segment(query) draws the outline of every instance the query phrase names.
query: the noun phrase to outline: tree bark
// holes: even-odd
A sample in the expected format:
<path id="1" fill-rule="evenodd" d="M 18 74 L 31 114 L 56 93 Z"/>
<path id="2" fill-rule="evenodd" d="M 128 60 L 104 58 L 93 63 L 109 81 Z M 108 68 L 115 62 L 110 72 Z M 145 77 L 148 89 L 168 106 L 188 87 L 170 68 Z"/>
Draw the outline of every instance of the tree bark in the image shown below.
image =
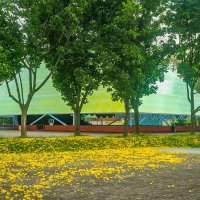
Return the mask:
<path id="1" fill-rule="evenodd" d="M 23 138 L 27 137 L 27 110 L 29 110 L 25 107 L 22 107 L 21 110 L 21 137 Z"/>
<path id="2" fill-rule="evenodd" d="M 81 110 L 77 109 L 74 111 L 75 123 L 75 129 L 74 136 L 80 136 L 80 111 Z"/>
<path id="3" fill-rule="evenodd" d="M 125 112 L 124 125 L 123 136 L 127 137 L 128 135 L 128 123 L 130 115 L 130 107 L 128 103 L 129 102 L 125 102 Z"/>
<path id="4" fill-rule="evenodd" d="M 194 104 L 194 91 L 191 87 L 191 103 L 190 101 L 191 107 L 191 134 L 194 134 L 195 133 L 196 121 L 195 111 Z"/>
<path id="5" fill-rule="evenodd" d="M 135 128 L 135 133 L 138 134 L 140 133 L 139 116 L 139 107 L 137 102 L 135 102 L 134 107 L 134 114 Z"/>

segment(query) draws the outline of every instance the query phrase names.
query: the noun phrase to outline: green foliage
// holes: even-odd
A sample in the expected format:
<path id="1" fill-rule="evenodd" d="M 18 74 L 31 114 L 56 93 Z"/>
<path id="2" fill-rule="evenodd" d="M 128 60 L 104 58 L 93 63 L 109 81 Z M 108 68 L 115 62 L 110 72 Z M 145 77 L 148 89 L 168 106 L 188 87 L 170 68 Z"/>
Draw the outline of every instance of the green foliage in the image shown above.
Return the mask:
<path id="1" fill-rule="evenodd" d="M 198 80 L 200 76 L 200 64 L 199 66 L 197 65 L 190 65 L 187 63 L 181 62 L 178 66 L 177 71 L 185 83 L 187 83 L 191 88 L 195 88 L 195 86 L 199 86 L 196 84 L 198 84 Z"/>
<path id="2" fill-rule="evenodd" d="M 175 120 L 175 124 L 176 126 L 180 125 L 184 125 L 182 126 L 187 125 L 191 125 L 191 120 L 187 119 L 183 119 L 185 120 Z"/>
<path id="3" fill-rule="evenodd" d="M 187 90 L 187 97 L 190 104 L 191 116 L 191 132 L 193 133 L 195 130 L 195 115 L 200 109 L 200 105 L 196 108 L 194 107 L 195 95 L 195 86 L 200 76 L 200 15 L 200 4 L 199 0 L 174 0 L 168 2 L 168 8 L 166 14 L 165 20 L 165 24 L 167 28 L 168 36 L 167 47 L 168 45 L 168 56 L 172 56 L 177 60 L 176 65 L 177 63 L 177 71 L 179 75 L 186 84 Z"/>
<path id="4" fill-rule="evenodd" d="M 14 74 L 20 70 L 21 66 L 20 61 L 20 57 L 21 57 L 23 53 L 22 52 L 21 45 L 23 41 L 23 36 L 19 29 L 20 29 L 20 25 L 14 22 L 17 20 L 16 16 L 12 16 L 10 12 L 6 9 L 8 5 L 7 1 L 4 0 L 0 2 L 0 82 L 4 82 L 7 78 L 9 80 L 13 78 Z"/>
<path id="5" fill-rule="evenodd" d="M 138 40 L 138 45 L 141 49 L 142 54 L 143 58 L 143 62 L 138 65 L 136 72 L 139 71 L 140 73 L 132 74 L 132 86 L 134 89 L 135 94 L 133 96 L 132 105 L 136 104 L 140 105 L 142 103 L 140 99 L 144 96 L 148 96 L 149 94 L 156 93 L 157 87 L 156 82 L 160 80 L 160 82 L 164 80 L 164 72 L 166 72 L 166 65 L 164 61 L 164 57 L 162 45 L 158 43 L 159 37 L 163 35 L 163 31 L 160 24 L 160 19 L 162 16 L 162 11 L 166 8 L 163 8 L 164 4 L 164 1 L 156 0 L 158 1 L 140 1 L 141 11 L 140 10 L 141 15 L 138 19 L 138 25 L 140 33 Z"/>
<path id="6" fill-rule="evenodd" d="M 131 1 L 127 1 L 122 4 L 122 8 L 119 10 L 118 14 L 108 26 L 104 29 L 104 35 L 106 32 L 106 37 L 104 38 L 106 45 L 107 55 L 103 54 L 106 60 L 106 64 L 104 71 L 108 78 L 106 80 L 110 86 L 109 90 L 113 95 L 113 100 L 119 100 L 124 101 L 128 98 L 135 97 L 139 98 L 156 92 L 157 87 L 156 85 L 156 81 L 163 81 L 164 77 L 165 67 L 162 62 L 163 58 L 162 49 L 156 42 L 158 36 L 162 35 L 162 33 L 159 20 L 154 19 L 161 13 L 161 1 L 152 1 L 151 3 L 148 1 L 139 1 L 138 3 Z"/>
<path id="7" fill-rule="evenodd" d="M 185 83 L 186 82 L 190 87 L 194 88 L 195 85 L 200 75 L 200 35 L 199 36 L 200 30 L 200 2 L 197 0 L 189 1 L 191 0 L 177 0 L 175 1 L 170 1 L 168 10 L 166 14 L 165 24 L 167 25 L 167 32 L 169 33 L 168 42 L 169 50 L 168 55 L 174 55 L 179 62 L 177 68 L 178 66 L 178 72 Z"/>
<path id="8" fill-rule="evenodd" d="M 62 58 L 65 53 L 66 48 L 70 43 L 73 37 L 77 35 L 80 22 L 83 12 L 85 6 L 87 6 L 87 2 L 82 0 L 78 1 L 46 0 L 40 1 L 42 0 L 13 0 L 9 1 L 3 0 L 0 4 L 1 8 L 0 25 L 1 26 L 0 33 L 0 65 L 1 63 L 0 71 L 1 75 L 5 80 L 9 95 L 19 106 L 22 112 L 21 124 L 22 128 L 21 130 L 24 137 L 26 136 L 26 118 L 28 109 L 34 95 L 47 81 L 59 63 L 63 62 Z M 50 71 L 44 79 L 45 80 L 38 81 L 38 69 L 45 63 Z M 24 70 L 28 70 L 29 82 L 28 90 L 24 90 L 23 83 L 23 78 L 20 73 L 22 68 Z M 12 94 L 9 84 L 10 79 L 14 78 L 16 89 L 16 93 Z M 10 76 L 3 76 L 6 72 Z"/>
<path id="9" fill-rule="evenodd" d="M 104 84 L 109 86 L 109 90 L 112 94 L 113 100 L 119 100 L 124 102 L 133 93 L 130 81 L 130 74 L 134 72 L 135 64 L 142 62 L 141 49 L 137 46 L 136 42 L 139 34 L 140 34 L 137 29 L 137 16 L 138 18 L 140 8 L 136 2 L 128 1 L 122 3 L 115 12 L 116 12 L 116 16 L 115 16 L 109 20 L 113 20 L 107 25 L 102 28 L 102 35 L 105 36 L 103 40 L 105 51 L 103 52 L 104 62 L 105 62 L 104 73 L 105 75 Z"/>
<path id="10" fill-rule="evenodd" d="M 57 67 L 52 76 L 54 85 L 57 90 L 60 91 L 63 99 L 74 111 L 77 109 L 81 109 L 83 105 L 87 103 L 88 100 L 87 97 L 92 94 L 95 89 L 97 89 L 100 83 L 100 79 L 101 75 L 100 70 L 95 60 L 96 56 L 96 47 L 93 45 L 95 37 L 89 32 L 93 30 L 86 30 L 82 29 L 76 37 L 74 37 L 71 43 L 65 51 L 65 53 L 60 63 Z"/>
<path id="11" fill-rule="evenodd" d="M 98 31 L 98 27 L 94 20 L 94 13 L 92 16 L 90 1 L 71 1 L 68 5 L 60 4 L 62 12 L 57 15 L 55 20 L 56 26 L 63 27 L 60 29 L 64 29 L 70 32 L 70 28 L 66 21 L 65 17 L 63 17 L 62 13 L 68 14 L 70 15 L 67 19 L 71 18 L 72 30 L 70 37 L 63 37 L 61 41 L 59 35 L 61 30 L 57 33 L 58 29 L 56 27 L 52 32 L 53 36 L 48 38 L 50 44 L 54 50 L 46 57 L 46 61 L 49 66 L 57 60 L 57 57 L 61 56 L 57 66 L 53 71 L 52 76 L 54 87 L 61 93 L 62 97 L 66 104 L 70 106 L 74 112 L 75 116 L 75 121 L 76 133 L 79 134 L 80 132 L 80 113 L 84 104 L 88 103 L 88 96 L 92 94 L 96 90 L 100 84 L 101 80 L 101 72 L 98 61 L 98 39 L 99 35 Z M 56 49 L 55 43 L 59 44 Z M 65 35 L 65 32 L 61 33 Z M 90 16 L 87 14 L 90 13 Z"/>
<path id="12" fill-rule="evenodd" d="M 158 44 L 158 37 L 163 34 L 160 24 L 159 18 L 164 9 L 163 5 L 164 1 L 159 0 L 153 1 L 146 0 L 144 1 L 124 1 L 118 8 L 117 14 L 107 26 L 103 27 L 102 32 L 105 51 L 103 53 L 103 59 L 105 67 L 103 69 L 104 75 L 104 84 L 108 87 L 108 91 L 112 93 L 112 98 L 115 102 L 119 100 L 125 103 L 125 107 L 126 113 L 125 122 L 127 122 L 128 111 L 132 108 L 139 107 L 142 103 L 141 98 L 146 95 L 156 93 L 157 88 L 156 81 L 164 81 L 164 72 L 166 72 L 166 66 L 163 61 L 164 56 L 162 46 Z"/>
<path id="13" fill-rule="evenodd" d="M 195 91 L 200 94 L 200 78 L 199 78 L 196 83 L 195 86 Z"/>
<path id="14" fill-rule="evenodd" d="M 22 139 L 18 138 L 14 139 L 0 139 L 0 153 L 26 153 L 53 152 L 76 151 L 80 150 L 107 149 L 129 148 L 140 147 L 200 147 L 200 142 L 196 136 L 185 136 L 181 135 L 177 136 L 132 136 L 127 138 L 105 137 L 97 138 L 99 137 L 80 137 L 46 138 L 32 138 Z"/>

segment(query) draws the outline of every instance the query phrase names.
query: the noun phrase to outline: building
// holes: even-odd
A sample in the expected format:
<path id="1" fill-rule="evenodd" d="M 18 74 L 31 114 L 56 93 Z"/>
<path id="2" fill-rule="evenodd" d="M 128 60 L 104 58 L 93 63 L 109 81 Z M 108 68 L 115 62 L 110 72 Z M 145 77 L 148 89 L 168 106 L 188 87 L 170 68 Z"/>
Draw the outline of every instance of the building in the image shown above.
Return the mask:
<path id="1" fill-rule="evenodd" d="M 187 99 L 185 83 L 179 78 L 175 72 L 169 71 L 165 76 L 165 81 L 161 83 L 158 83 L 158 92 L 149 96 L 143 97 L 143 103 L 140 108 L 140 125 L 169 125 L 170 121 L 174 121 L 176 119 L 184 119 L 190 116 L 190 106 Z M 46 124 L 51 123 L 67 125 L 66 124 L 73 124 L 73 113 L 69 106 L 66 105 L 61 98 L 60 94 L 52 85 L 51 79 L 49 80 L 45 86 L 35 95 L 28 111 L 28 124 Z M 106 116 L 118 118 L 123 118 L 124 112 L 124 105 L 119 102 L 112 102 L 110 94 L 106 92 L 106 88 L 100 87 L 89 99 L 89 103 L 83 107 L 82 113 L 87 114 L 95 114 L 99 117 L 106 117 Z M 20 124 L 20 111 L 19 107 L 8 95 L 7 89 L 4 83 L 0 88 L 0 121 L 1 125 L 10 123 L 11 124 Z M 28 91 L 28 73 L 23 70 L 22 75 L 25 91 Z M 40 75 L 38 78 L 38 83 L 41 82 L 47 73 L 47 69 L 41 67 L 40 71 Z M 12 92 L 16 94 L 13 80 L 10 84 Z M 197 106 L 200 101 L 200 95 L 197 95 L 195 101 Z M 133 112 L 131 114 L 130 126 L 134 124 Z"/>

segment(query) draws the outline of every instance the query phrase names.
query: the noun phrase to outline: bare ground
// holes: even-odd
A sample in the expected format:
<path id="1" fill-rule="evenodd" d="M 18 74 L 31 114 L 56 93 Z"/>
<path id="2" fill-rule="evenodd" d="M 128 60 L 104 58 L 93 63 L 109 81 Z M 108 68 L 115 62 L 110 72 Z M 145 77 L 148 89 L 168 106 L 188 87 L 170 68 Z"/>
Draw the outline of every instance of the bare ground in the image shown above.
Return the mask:
<path id="1" fill-rule="evenodd" d="M 151 170 L 147 168 L 142 171 L 135 171 L 135 174 L 130 177 L 126 173 L 122 180 L 116 180 L 111 182 L 99 181 L 94 184 L 89 182 L 81 184 L 80 186 L 74 185 L 64 185 L 57 187 L 50 191 L 44 191 L 44 199 L 49 200 L 116 200 L 200 200 L 200 155 L 189 155 L 187 163 L 183 163 L 175 166 L 175 168 L 170 165 L 165 166 L 163 169 Z"/>

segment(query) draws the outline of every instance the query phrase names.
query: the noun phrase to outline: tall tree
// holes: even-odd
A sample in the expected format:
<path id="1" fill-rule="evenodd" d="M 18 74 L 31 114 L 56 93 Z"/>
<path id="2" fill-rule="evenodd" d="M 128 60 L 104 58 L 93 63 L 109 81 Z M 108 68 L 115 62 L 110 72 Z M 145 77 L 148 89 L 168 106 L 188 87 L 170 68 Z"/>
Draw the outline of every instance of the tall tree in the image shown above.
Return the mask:
<path id="1" fill-rule="evenodd" d="M 165 65 L 160 65 L 156 62 L 153 61 L 157 60 L 157 58 L 153 58 L 156 60 L 151 60 L 152 63 L 148 62 L 147 58 L 145 61 L 147 61 L 137 70 L 140 70 L 140 73 L 131 78 L 132 85 L 133 95 L 132 93 L 131 105 L 134 111 L 135 131 L 135 133 L 140 133 L 139 118 L 139 108 L 141 104 L 142 106 L 142 97 L 147 96 L 156 92 L 158 88 L 157 83 L 159 80 L 160 82 L 164 80 Z"/>
<path id="2" fill-rule="evenodd" d="M 66 104 L 70 106 L 74 113 L 75 121 L 75 136 L 80 135 L 80 116 L 83 105 L 88 102 L 88 96 L 92 94 L 94 90 L 97 89 L 101 82 L 101 71 L 99 66 L 96 62 L 97 56 L 97 52 L 95 44 L 95 29 L 91 29 L 87 30 L 82 26 L 86 24 L 84 22 L 81 27 L 81 24 L 79 24 L 80 31 L 78 31 L 78 34 L 72 39 L 71 44 L 65 52 L 64 56 L 61 63 L 58 66 L 52 75 L 54 87 L 61 92 L 62 97 Z"/>
<path id="3" fill-rule="evenodd" d="M 119 101 L 123 103 L 124 103 L 125 112 L 124 121 L 124 127 L 123 134 L 126 138 L 128 135 L 128 124 L 130 116 L 131 103 L 133 92 L 134 92 L 131 83 L 131 77 L 126 71 L 122 69 L 118 69 L 114 68 L 115 69 L 110 68 L 111 71 L 107 71 L 109 78 L 110 81 L 112 81 L 112 83 L 107 84 L 108 89 L 106 90 L 109 92 L 111 92 L 113 101 Z M 110 73 L 115 73 L 113 74 Z M 114 77 L 115 75 L 115 79 Z M 110 74 L 112 75 L 109 75 Z"/>
<path id="4" fill-rule="evenodd" d="M 64 100 L 72 109 L 74 113 L 75 119 L 75 135 L 80 135 L 80 116 L 81 110 L 84 104 L 88 102 L 88 96 L 92 94 L 94 90 L 98 88 L 101 83 L 102 75 L 102 62 L 99 56 L 103 50 L 101 42 L 101 38 L 103 38 L 101 30 L 110 23 L 110 19 L 115 16 L 121 1 L 107 1 L 99 0 L 101 1 L 86 0 L 84 10 L 81 3 L 85 1 L 76 2 L 76 7 L 79 12 L 80 8 L 82 15 L 78 18 L 79 22 L 77 32 L 77 34 L 70 39 L 71 46 L 70 44 L 67 49 L 64 50 L 64 56 L 62 60 L 56 70 L 53 74 L 53 79 L 54 85 L 61 93 Z M 50 63 L 52 58 L 56 58 L 56 55 L 52 54 L 50 57 Z M 50 41 L 53 41 L 57 39 L 55 34 L 55 38 L 50 38 Z M 62 42 L 65 43 L 64 39 Z"/>
<path id="5" fill-rule="evenodd" d="M 178 72 L 180 76 L 186 84 L 187 94 L 187 98 L 190 104 L 191 118 L 191 133 L 195 133 L 196 119 L 196 113 L 200 111 L 200 106 L 197 106 L 195 109 L 195 94 L 199 93 L 198 92 L 198 85 L 197 85 L 199 77 L 200 77 L 200 65 L 194 66 L 188 65 L 185 63 L 181 62 L 178 66 L 177 71 Z"/>
<path id="6" fill-rule="evenodd" d="M 21 137 L 27 137 L 27 130 L 26 126 L 27 122 L 27 112 L 33 97 L 47 81 L 50 77 L 52 72 L 57 66 L 63 55 L 63 49 L 69 44 L 69 39 L 75 32 L 77 24 L 77 21 L 74 15 L 70 2 L 64 2 L 60 0 L 47 0 L 43 1 L 35 0 L 37 1 L 27 0 L 12 0 L 10 1 L 3 1 L 3 21 L 6 23 L 2 23 L 2 33 L 4 30 L 5 39 L 1 41 L 1 46 L 3 46 L 5 50 L 7 58 L 5 64 L 12 69 L 12 77 L 14 81 L 16 89 L 16 93 L 11 90 L 9 82 L 11 80 L 6 78 L 4 80 L 7 86 L 9 95 L 19 106 L 21 110 Z M 54 52 L 58 57 L 48 67 L 50 71 L 42 81 L 38 81 L 37 78 L 39 69 L 45 61 L 50 52 Z M 27 87 L 27 83 L 23 83 L 23 78 L 21 75 L 21 70 L 28 70 L 29 82 Z M 16 27 L 16 32 L 19 33 L 21 40 L 17 39 L 14 34 L 9 32 L 13 25 Z M 51 45 L 48 40 L 49 37 L 53 37 L 53 33 L 57 35 L 58 40 L 54 41 L 54 45 Z M 16 47 L 21 50 L 16 53 L 9 53 L 17 50 Z M 65 40 L 65 43 L 60 43 L 61 40 Z M 64 20 L 66 26 L 62 26 Z M 14 40 L 14 44 L 9 40 Z"/>
<path id="7" fill-rule="evenodd" d="M 156 85 L 156 81 L 162 81 L 164 77 L 164 68 L 161 64 L 162 57 L 161 49 L 157 41 L 158 37 L 163 35 L 162 34 L 159 17 L 165 8 L 164 3 L 166 1 L 158 0 L 149 1 L 145 0 L 139 1 L 124 1 L 121 13 L 115 18 L 109 27 L 108 32 L 110 36 L 106 42 L 107 47 L 110 57 L 110 65 L 108 65 L 108 81 L 110 86 L 109 91 L 112 91 L 114 101 L 115 100 L 122 100 L 125 104 L 125 113 L 124 135 L 127 136 L 128 126 L 128 120 L 130 109 L 133 108 L 135 114 L 136 132 L 139 132 L 139 107 L 142 103 L 141 99 L 144 95 L 148 95 L 156 92 L 157 87 Z"/>
<path id="8" fill-rule="evenodd" d="M 143 60 L 142 53 L 140 48 L 137 44 L 137 39 L 139 35 L 138 28 L 137 20 L 139 16 L 140 7 L 137 2 L 129 0 L 122 2 L 120 6 L 116 16 L 110 20 L 110 24 L 105 27 L 102 31 L 102 35 L 104 36 L 103 40 L 105 44 L 105 50 L 103 55 L 105 64 L 104 73 L 106 76 L 104 83 L 108 86 L 108 91 L 112 93 L 113 100 L 119 100 L 124 103 L 125 110 L 124 127 L 124 136 L 128 136 L 128 123 L 131 106 L 131 98 L 133 94 L 131 83 L 131 76 L 134 72 L 137 65 Z"/>
<path id="9" fill-rule="evenodd" d="M 73 1 L 71 8 L 74 12 L 74 18 L 77 22 L 76 34 L 68 40 L 70 44 L 67 47 L 62 49 L 63 53 L 64 53 L 61 61 L 54 72 L 52 77 L 54 86 L 57 90 L 61 92 L 62 97 L 66 104 L 70 106 L 74 113 L 75 121 L 75 135 L 80 135 L 80 116 L 83 105 L 88 102 L 88 96 L 92 94 L 95 89 L 97 89 L 100 83 L 100 74 L 99 65 L 95 63 L 94 59 L 97 59 L 97 53 L 96 42 L 98 35 L 97 31 L 98 29 L 92 18 L 92 16 L 87 14 L 91 12 L 90 11 L 89 1 Z M 47 63 L 50 63 L 50 67 L 53 60 L 54 63 L 57 58 L 57 54 L 52 51 L 47 58 Z M 54 41 L 58 41 L 57 34 L 54 33 L 53 37 L 48 38 L 50 45 L 54 46 Z M 60 21 L 60 26 L 66 26 L 65 20 Z M 67 38 L 60 41 L 60 44 L 65 45 Z"/>
<path id="10" fill-rule="evenodd" d="M 140 14 L 138 18 L 138 30 L 140 34 L 137 39 L 137 44 L 140 48 L 142 53 L 143 61 L 136 66 L 137 67 L 135 72 L 132 76 L 132 88 L 134 92 L 132 96 L 132 107 L 134 111 L 135 127 L 135 133 L 140 133 L 139 126 L 139 107 L 142 103 L 141 97 L 146 96 L 156 92 L 157 88 L 156 82 L 164 80 L 164 74 L 166 71 L 166 66 L 164 56 L 164 51 L 162 45 L 161 38 L 163 35 L 163 29 L 161 24 L 162 14 L 166 8 L 166 1 L 160 0 L 141 0 L 137 2 L 139 2 L 140 6 Z"/>
<path id="11" fill-rule="evenodd" d="M 195 133 L 195 114 L 200 110 L 200 106 L 195 108 L 195 96 L 196 92 L 195 90 L 195 86 L 200 77 L 200 4 L 199 0 L 174 0 L 169 2 L 169 6 L 168 11 L 166 14 L 166 23 L 169 36 L 168 35 L 169 54 L 173 54 L 176 59 L 180 61 L 177 66 L 177 71 L 182 79 L 186 84 L 187 93 L 187 97 L 190 104 L 191 118 L 191 133 Z"/>

